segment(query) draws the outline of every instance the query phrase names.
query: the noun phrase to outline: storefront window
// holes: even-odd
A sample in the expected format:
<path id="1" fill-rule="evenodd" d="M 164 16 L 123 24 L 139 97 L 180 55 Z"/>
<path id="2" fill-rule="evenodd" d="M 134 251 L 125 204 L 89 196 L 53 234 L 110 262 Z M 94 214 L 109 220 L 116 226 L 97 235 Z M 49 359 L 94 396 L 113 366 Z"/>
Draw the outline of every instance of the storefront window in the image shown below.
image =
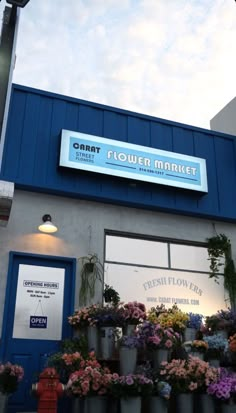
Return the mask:
<path id="1" fill-rule="evenodd" d="M 225 295 L 223 284 L 223 277 L 219 277 L 219 284 L 209 277 L 209 264 L 207 248 L 200 245 L 194 245 L 182 244 L 176 241 L 152 240 L 123 236 L 112 235 L 106 235 L 105 274 L 105 283 L 113 286 L 119 293 L 122 301 L 128 301 L 137 300 L 144 303 L 147 308 L 163 304 L 168 308 L 176 303 L 182 310 L 187 312 L 191 311 L 208 315 L 220 309 L 227 308 L 229 304 Z"/>

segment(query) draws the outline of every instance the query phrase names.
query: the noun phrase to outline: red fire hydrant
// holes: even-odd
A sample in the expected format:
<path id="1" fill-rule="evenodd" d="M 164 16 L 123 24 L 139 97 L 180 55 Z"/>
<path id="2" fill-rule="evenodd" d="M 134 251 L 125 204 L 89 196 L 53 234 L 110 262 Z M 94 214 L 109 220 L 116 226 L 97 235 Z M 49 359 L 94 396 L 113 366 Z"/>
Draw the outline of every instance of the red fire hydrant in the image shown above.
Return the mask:
<path id="1" fill-rule="evenodd" d="M 31 386 L 33 391 L 39 399 L 37 412 L 40 413 L 47 413 L 45 412 L 56 413 L 57 411 L 57 404 L 58 398 L 62 396 L 64 391 L 64 385 L 59 382 L 59 376 L 54 368 L 45 368 L 39 377 L 39 382 Z"/>

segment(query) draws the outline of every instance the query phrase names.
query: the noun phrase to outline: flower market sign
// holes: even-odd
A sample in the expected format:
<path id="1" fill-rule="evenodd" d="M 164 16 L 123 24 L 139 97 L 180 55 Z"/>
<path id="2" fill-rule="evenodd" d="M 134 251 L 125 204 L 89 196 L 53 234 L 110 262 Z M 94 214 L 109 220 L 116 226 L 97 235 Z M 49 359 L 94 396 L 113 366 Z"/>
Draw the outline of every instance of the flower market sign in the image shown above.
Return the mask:
<path id="1" fill-rule="evenodd" d="M 204 159 L 142 146 L 85 134 L 77 132 L 62 130 L 60 157 L 60 166 L 127 178 L 136 180 L 149 182 L 204 192 L 208 191 L 207 184 L 206 163 Z"/>

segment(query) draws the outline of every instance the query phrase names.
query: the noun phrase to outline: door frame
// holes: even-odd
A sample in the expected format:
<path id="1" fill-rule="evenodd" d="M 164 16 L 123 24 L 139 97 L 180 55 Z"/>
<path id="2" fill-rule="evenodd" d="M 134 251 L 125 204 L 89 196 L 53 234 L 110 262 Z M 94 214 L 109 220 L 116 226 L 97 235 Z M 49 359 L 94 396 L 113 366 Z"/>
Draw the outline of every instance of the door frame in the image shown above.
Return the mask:
<path id="1" fill-rule="evenodd" d="M 2 330 L 0 352 L 0 360 L 3 360 L 3 356 L 7 353 L 5 347 L 8 335 L 7 328 L 8 330 L 7 316 L 9 312 L 13 307 L 11 295 L 10 294 L 12 286 L 12 281 L 11 276 L 16 259 L 22 258 L 22 263 L 24 263 L 24 259 L 30 258 L 35 260 L 35 266 L 39 260 L 49 261 L 51 265 L 53 261 L 58 261 L 62 263 L 69 264 L 71 265 L 71 277 L 70 281 L 71 285 L 75 287 L 76 273 L 76 258 L 61 256 L 48 255 L 29 253 L 14 251 L 9 251 L 9 259 L 7 277 L 7 281 L 5 293 L 4 309 L 3 314 Z M 72 294 L 68 309 L 69 309 L 71 314 L 72 314 L 74 310 L 75 290 L 72 287 Z M 65 319 L 63 318 L 62 322 L 64 325 Z M 15 300 L 14 302 L 14 310 L 15 308 Z M 16 292 L 17 290 L 17 284 L 16 286 Z"/>

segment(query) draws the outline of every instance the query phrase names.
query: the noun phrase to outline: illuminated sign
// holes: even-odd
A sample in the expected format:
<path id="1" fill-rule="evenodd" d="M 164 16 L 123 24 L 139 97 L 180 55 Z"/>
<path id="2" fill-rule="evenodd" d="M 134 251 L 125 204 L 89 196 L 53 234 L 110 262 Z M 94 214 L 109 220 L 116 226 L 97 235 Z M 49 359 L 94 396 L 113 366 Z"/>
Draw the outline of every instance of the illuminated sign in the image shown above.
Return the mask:
<path id="1" fill-rule="evenodd" d="M 207 186 L 206 163 L 204 159 L 194 157 L 123 142 L 66 130 L 62 130 L 60 158 L 60 166 L 116 176 L 159 184 L 205 192 L 208 191 Z"/>

